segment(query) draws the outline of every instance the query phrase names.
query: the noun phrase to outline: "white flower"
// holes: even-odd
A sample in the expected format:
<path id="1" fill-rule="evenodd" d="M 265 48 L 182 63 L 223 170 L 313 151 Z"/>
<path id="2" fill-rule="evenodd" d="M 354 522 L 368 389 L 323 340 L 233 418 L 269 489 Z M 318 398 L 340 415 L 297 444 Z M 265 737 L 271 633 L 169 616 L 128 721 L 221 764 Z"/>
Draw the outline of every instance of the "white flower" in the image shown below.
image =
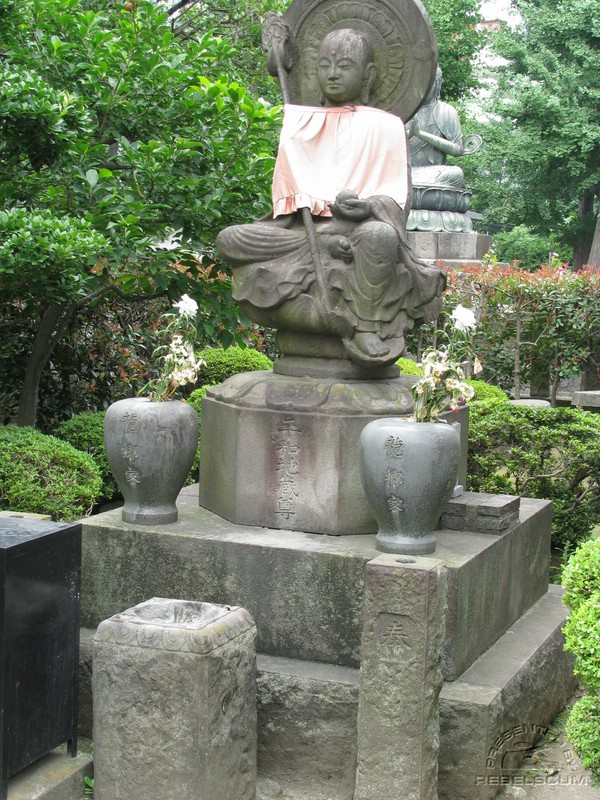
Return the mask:
<path id="1" fill-rule="evenodd" d="M 466 332 L 476 327 L 476 320 L 475 315 L 472 310 L 460 304 L 452 311 L 451 317 L 454 321 L 455 328 L 459 331 Z"/>
<path id="2" fill-rule="evenodd" d="M 183 316 L 195 318 L 198 310 L 198 304 L 186 294 L 184 294 L 178 303 L 174 303 L 173 307 L 178 309 L 179 313 Z"/>

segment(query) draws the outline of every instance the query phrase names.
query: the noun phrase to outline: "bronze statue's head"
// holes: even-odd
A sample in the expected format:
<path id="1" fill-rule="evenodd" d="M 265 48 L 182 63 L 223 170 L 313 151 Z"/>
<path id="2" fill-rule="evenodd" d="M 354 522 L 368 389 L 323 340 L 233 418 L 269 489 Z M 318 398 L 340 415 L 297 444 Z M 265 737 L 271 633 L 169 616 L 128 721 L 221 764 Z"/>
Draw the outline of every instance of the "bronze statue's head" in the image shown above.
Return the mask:
<path id="1" fill-rule="evenodd" d="M 330 32 L 322 41 L 319 53 L 318 70 L 318 82 L 324 97 L 324 106 L 335 106 L 355 103 L 364 105 L 368 104 L 371 90 L 376 77 L 376 71 L 372 45 L 365 35 L 353 29 L 338 29 Z"/>

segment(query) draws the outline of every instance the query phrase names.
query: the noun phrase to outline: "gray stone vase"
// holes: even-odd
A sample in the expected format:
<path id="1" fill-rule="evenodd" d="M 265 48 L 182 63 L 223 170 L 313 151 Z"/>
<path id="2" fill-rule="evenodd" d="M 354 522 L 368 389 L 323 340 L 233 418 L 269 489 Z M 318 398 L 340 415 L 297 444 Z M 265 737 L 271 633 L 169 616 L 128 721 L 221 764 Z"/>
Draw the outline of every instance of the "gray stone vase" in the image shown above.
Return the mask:
<path id="1" fill-rule="evenodd" d="M 178 514 L 176 500 L 193 464 L 198 442 L 198 416 L 192 407 L 180 401 L 153 402 L 146 398 L 132 398 L 118 401 L 110 406 L 105 415 L 104 437 L 107 460 L 125 500 L 121 516 L 125 522 L 149 525 L 177 522 Z"/>
<path id="2" fill-rule="evenodd" d="M 418 555 L 433 553 L 436 546 L 434 532 L 441 514 L 455 487 L 460 455 L 460 425 L 441 422 L 421 422 L 391 417 L 376 420 L 366 425 L 360 436 L 360 470 L 363 487 L 378 524 L 376 548 L 384 552 Z"/>

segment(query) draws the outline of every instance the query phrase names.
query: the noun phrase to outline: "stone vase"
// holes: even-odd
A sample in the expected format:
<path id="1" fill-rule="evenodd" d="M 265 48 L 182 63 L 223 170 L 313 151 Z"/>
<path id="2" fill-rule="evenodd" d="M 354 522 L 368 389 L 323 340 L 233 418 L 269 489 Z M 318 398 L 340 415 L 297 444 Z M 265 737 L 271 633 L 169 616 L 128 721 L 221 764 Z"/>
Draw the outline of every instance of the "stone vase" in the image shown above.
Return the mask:
<path id="1" fill-rule="evenodd" d="M 436 545 L 434 532 L 444 507 L 451 496 L 456 484 L 460 454 L 460 425 L 441 422 L 417 422 L 400 418 L 382 418 L 367 424 L 360 436 L 360 473 L 364 490 L 378 524 L 376 548 L 384 552 L 420 555 L 434 552 Z"/>
<path id="2" fill-rule="evenodd" d="M 122 517 L 125 522 L 149 525 L 167 524 L 177 521 L 178 515 L 176 499 L 187 478 L 195 457 L 198 439 L 198 416 L 192 407 L 180 401 L 153 402 L 146 398 L 132 398 L 118 401 L 110 406 L 105 415 L 104 437 L 107 460 L 124 498 Z"/>

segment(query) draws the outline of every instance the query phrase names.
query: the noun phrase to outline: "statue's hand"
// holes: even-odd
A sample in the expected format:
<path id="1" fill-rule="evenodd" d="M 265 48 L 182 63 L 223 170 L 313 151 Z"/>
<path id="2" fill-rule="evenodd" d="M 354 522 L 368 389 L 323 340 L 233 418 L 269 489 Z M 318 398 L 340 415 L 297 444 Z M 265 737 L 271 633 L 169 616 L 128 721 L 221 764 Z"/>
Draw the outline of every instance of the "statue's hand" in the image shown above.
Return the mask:
<path id="1" fill-rule="evenodd" d="M 332 238 L 328 245 L 329 253 L 335 258 L 343 261 L 346 263 L 350 263 L 353 258 L 353 254 L 350 242 L 345 236 L 340 235 L 332 237 Z"/>
<path id="2" fill-rule="evenodd" d="M 347 190 L 338 193 L 334 204 L 330 204 L 330 209 L 333 215 L 338 218 L 354 221 L 362 221 L 368 218 L 371 214 L 371 207 L 369 201 L 364 199 L 359 199 L 355 193 Z"/>
<path id="3" fill-rule="evenodd" d="M 418 136 L 420 133 L 420 129 L 418 121 L 416 115 L 406 124 L 405 128 L 407 135 L 409 138 Z"/>

